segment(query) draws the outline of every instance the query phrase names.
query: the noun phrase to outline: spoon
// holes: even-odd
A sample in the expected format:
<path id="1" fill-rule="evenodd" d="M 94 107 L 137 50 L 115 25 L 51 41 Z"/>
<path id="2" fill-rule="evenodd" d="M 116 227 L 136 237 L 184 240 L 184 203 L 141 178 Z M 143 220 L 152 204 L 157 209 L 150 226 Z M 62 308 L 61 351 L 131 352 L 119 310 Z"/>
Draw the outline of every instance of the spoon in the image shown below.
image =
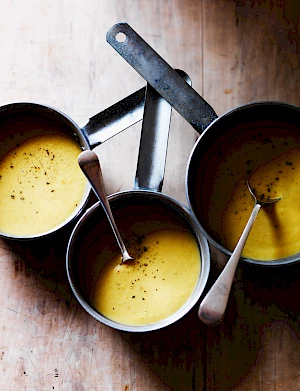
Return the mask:
<path id="1" fill-rule="evenodd" d="M 248 181 L 247 182 L 248 188 L 255 201 L 253 209 L 248 221 L 236 246 L 224 269 L 201 303 L 199 308 L 198 315 L 201 321 L 208 325 L 216 324 L 221 320 L 225 312 L 235 272 L 242 252 L 254 222 L 260 209 L 264 205 L 274 203 L 280 200 L 282 197 L 274 198 L 266 197 L 264 194 L 260 195 L 255 195 L 255 190 L 251 188 Z"/>
<path id="2" fill-rule="evenodd" d="M 104 186 L 100 162 L 96 153 L 90 150 L 87 150 L 80 153 L 78 157 L 78 163 L 81 169 L 89 181 L 95 193 L 100 201 L 105 212 L 112 229 L 115 236 L 121 252 L 122 256 L 122 263 L 129 261 L 134 259 L 129 255 L 116 224 L 111 210 Z"/>

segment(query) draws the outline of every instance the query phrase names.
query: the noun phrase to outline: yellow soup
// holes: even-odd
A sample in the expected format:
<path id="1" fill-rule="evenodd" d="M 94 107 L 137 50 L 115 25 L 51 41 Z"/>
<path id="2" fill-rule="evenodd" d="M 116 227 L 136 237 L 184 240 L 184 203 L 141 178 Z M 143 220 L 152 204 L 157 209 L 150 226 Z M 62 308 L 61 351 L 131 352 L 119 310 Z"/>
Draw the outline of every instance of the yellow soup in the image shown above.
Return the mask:
<path id="1" fill-rule="evenodd" d="M 199 274 L 199 252 L 197 244 L 193 236 L 187 232 L 175 230 L 161 230 L 148 235 L 138 244 L 130 249 L 130 254 L 134 256 L 135 262 L 120 265 L 120 256 L 113 257 L 100 274 L 92 298 L 92 303 L 95 308 L 106 317 L 123 324 L 141 325 L 154 323 L 175 313 L 187 300 L 194 290 Z"/>
<path id="2" fill-rule="evenodd" d="M 208 152 L 208 158 L 205 170 L 205 177 L 202 175 L 202 186 L 198 185 L 199 199 L 202 198 L 202 207 L 198 206 L 198 211 L 212 236 L 230 250 L 233 250 L 246 224 L 254 205 L 254 201 L 247 188 L 246 182 L 248 178 L 252 187 L 256 188 L 257 192 L 272 197 L 283 197 L 277 203 L 261 208 L 247 241 L 242 255 L 251 259 L 270 260 L 287 257 L 300 251 L 300 138 L 298 133 L 293 129 L 282 128 L 276 124 L 267 127 L 262 124 L 246 130 L 234 131 L 217 147 L 213 146 Z"/>
<path id="3" fill-rule="evenodd" d="M 96 310 L 109 319 L 128 325 L 142 325 L 153 324 L 174 314 L 188 299 L 194 292 L 199 278 L 201 266 L 200 261 L 200 251 L 196 240 L 188 227 L 179 217 L 152 203 L 148 205 L 128 205 L 119 210 L 114 210 L 114 215 L 130 254 L 134 257 L 134 261 L 121 265 L 121 256 L 107 222 L 100 216 L 95 217 L 96 224 L 92 231 L 84 229 L 82 234 L 86 234 L 82 247 L 78 252 L 78 276 L 83 294 Z"/>
<path id="4" fill-rule="evenodd" d="M 0 230 L 7 234 L 26 236 L 39 234 L 55 228 L 61 224 L 75 211 L 83 197 L 86 181 L 77 163 L 77 158 L 81 150 L 78 144 L 72 139 L 66 136 L 57 134 L 49 134 L 33 137 L 23 142 L 5 154 L 0 161 Z"/>

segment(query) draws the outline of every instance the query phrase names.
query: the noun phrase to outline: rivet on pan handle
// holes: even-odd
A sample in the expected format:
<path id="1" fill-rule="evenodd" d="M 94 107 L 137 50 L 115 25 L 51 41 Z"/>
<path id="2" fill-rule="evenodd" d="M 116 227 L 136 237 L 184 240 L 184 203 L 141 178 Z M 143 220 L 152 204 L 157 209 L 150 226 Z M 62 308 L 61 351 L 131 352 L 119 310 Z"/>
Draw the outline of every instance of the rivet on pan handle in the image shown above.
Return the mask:
<path id="1" fill-rule="evenodd" d="M 110 28 L 106 36 L 107 41 L 135 70 L 164 98 L 192 125 L 195 130 L 201 133 L 217 116 L 211 106 L 190 86 L 185 82 L 167 62 L 163 59 L 126 23 L 119 23 Z"/>

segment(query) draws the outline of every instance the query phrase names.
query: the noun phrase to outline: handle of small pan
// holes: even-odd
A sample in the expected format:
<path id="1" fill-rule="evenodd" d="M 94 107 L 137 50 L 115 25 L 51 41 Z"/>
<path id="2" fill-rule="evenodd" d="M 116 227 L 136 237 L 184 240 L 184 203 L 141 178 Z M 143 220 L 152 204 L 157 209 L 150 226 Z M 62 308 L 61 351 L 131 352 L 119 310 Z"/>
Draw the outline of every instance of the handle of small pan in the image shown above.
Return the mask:
<path id="1" fill-rule="evenodd" d="M 142 120 L 143 116 L 145 99 L 146 88 L 144 87 L 101 112 L 90 118 L 87 124 L 81 129 L 91 148 L 92 149 L 101 144 L 122 131 Z"/>
<path id="2" fill-rule="evenodd" d="M 157 191 L 161 191 L 163 184 L 166 160 L 172 106 L 147 83 L 144 111 L 142 126 L 136 175 L 134 185 L 134 189 L 143 189 Z M 192 82 L 186 73 L 180 70 L 176 70 L 176 73 L 180 75 L 187 84 Z"/>
<path id="3" fill-rule="evenodd" d="M 185 82 L 167 62 L 163 59 L 126 23 L 117 23 L 108 30 L 106 37 L 107 41 L 136 71 L 176 110 L 187 120 L 196 131 L 202 133 L 207 126 L 218 117 L 210 105 L 189 85 Z"/>
<path id="4" fill-rule="evenodd" d="M 163 182 L 165 167 L 169 129 L 170 125 L 171 109 L 171 105 L 157 93 L 148 83 L 147 88 L 144 87 L 89 119 L 88 123 L 81 129 L 89 144 L 92 149 L 131 126 L 143 119 L 138 162 L 134 188 L 136 189 L 146 189 L 150 190 L 161 191 Z M 191 83 L 190 79 L 186 73 L 181 70 L 174 70 L 187 83 Z"/>

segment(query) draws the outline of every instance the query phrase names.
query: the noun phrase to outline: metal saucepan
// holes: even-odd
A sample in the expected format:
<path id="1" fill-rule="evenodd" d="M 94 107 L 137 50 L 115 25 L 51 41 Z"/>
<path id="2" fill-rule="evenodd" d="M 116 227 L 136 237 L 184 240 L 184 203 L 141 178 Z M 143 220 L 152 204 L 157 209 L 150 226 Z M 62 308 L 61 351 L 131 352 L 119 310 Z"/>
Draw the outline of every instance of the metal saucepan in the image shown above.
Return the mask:
<path id="1" fill-rule="evenodd" d="M 16 103 L 10 104 L 0 107 L 0 133 L 1 157 L 6 153 L 21 143 L 34 136 L 53 131 L 60 134 L 64 134 L 76 140 L 76 141 L 82 149 L 88 149 L 93 148 L 142 119 L 144 107 L 145 94 L 146 88 L 144 87 L 117 103 L 89 119 L 86 125 L 81 128 L 70 118 L 65 114 L 54 108 L 48 106 L 32 103 Z M 1 237 L 16 239 L 32 239 L 52 234 L 72 221 L 80 214 L 86 204 L 90 191 L 90 186 L 86 185 L 86 190 L 81 201 L 74 212 L 62 223 L 54 228 L 38 234 L 30 235 L 16 235 L 5 232 L 0 232 Z M 30 216 L 28 223 L 34 225 L 35 221 L 34 216 Z M 51 207 L 49 207 L 49 216 L 51 213 Z"/>
<path id="2" fill-rule="evenodd" d="M 122 324 L 107 318 L 97 311 L 91 303 L 90 294 L 91 286 L 96 274 L 94 263 L 90 261 L 91 253 L 103 254 L 102 259 L 108 252 L 107 247 L 110 242 L 109 250 L 114 254 L 118 254 L 119 250 L 103 209 L 99 202 L 86 211 L 73 230 L 68 246 L 66 260 L 66 265 L 69 282 L 75 296 L 84 309 L 97 320 L 113 328 L 126 331 L 141 332 L 155 330 L 171 324 L 186 314 L 197 302 L 206 284 L 210 266 L 210 258 L 208 244 L 195 219 L 186 207 L 171 197 L 161 193 L 164 175 L 171 110 L 171 106 L 148 85 L 145 106 L 135 184 L 133 190 L 116 193 L 109 196 L 109 202 L 117 224 L 125 243 L 133 229 L 128 222 L 133 217 L 136 225 L 140 224 L 151 227 L 147 215 L 159 216 L 164 225 L 171 221 L 175 221 L 189 230 L 197 241 L 201 258 L 201 270 L 197 280 L 195 290 L 186 302 L 177 312 L 165 319 L 151 324 L 135 326 Z M 111 251 L 111 243 L 115 243 L 115 249 Z M 184 266 L 185 260 L 182 260 Z"/>
<path id="3" fill-rule="evenodd" d="M 299 126 L 300 108 L 286 103 L 273 101 L 256 102 L 238 107 L 218 117 L 214 111 L 192 87 L 183 82 L 168 64 L 126 23 L 121 23 L 113 26 L 107 33 L 107 41 L 133 68 L 137 70 L 152 87 L 158 92 L 183 116 L 200 135 L 191 153 L 187 168 L 186 181 L 186 193 L 189 205 L 199 222 L 203 233 L 213 245 L 228 256 L 232 253 L 224 244 L 207 222 L 207 215 L 211 196 L 212 180 L 208 172 L 212 172 L 209 161 L 212 154 L 221 154 L 226 143 L 234 142 L 238 134 L 245 133 L 246 143 L 251 143 L 258 129 L 263 127 L 268 130 L 268 135 L 274 129 L 290 130 L 294 132 L 296 138 L 300 141 L 300 130 Z M 279 265 L 291 263 L 299 260 L 299 253 L 291 256 L 270 260 L 265 260 L 242 258 L 246 262 L 259 265 Z M 237 162 L 237 169 L 245 166 L 244 162 Z M 218 195 L 222 198 L 222 189 Z M 262 142 L 266 142 L 263 134 Z"/>

